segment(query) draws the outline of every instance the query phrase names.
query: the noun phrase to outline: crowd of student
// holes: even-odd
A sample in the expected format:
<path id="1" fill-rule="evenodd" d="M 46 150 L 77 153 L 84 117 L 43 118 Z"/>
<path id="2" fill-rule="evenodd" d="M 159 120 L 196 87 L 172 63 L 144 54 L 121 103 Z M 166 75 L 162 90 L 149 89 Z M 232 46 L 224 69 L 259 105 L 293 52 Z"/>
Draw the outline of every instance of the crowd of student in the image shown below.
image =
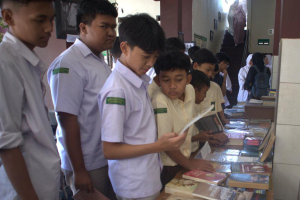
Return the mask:
<path id="1" fill-rule="evenodd" d="M 219 53 L 215 56 L 208 49 L 189 49 L 190 57 L 182 52 L 180 41 L 173 39 L 165 40 L 165 35 L 159 24 L 147 14 L 129 15 L 119 26 L 119 44 L 120 50 L 112 51 L 113 55 L 119 58 L 113 71 L 105 63 L 101 52 L 112 48 L 116 38 L 116 19 L 118 15 L 115 7 L 107 1 L 90 0 L 82 2 L 78 8 L 77 23 L 79 37 L 72 46 L 59 55 L 48 68 L 47 75 L 58 123 L 56 134 L 57 144 L 55 144 L 44 104 L 45 87 L 42 82 L 42 78 L 47 68 L 33 51 L 35 47 L 46 47 L 53 29 L 54 9 L 51 1 L 9 0 L 2 0 L 0 5 L 3 18 L 9 26 L 0 47 L 0 199 L 7 200 L 15 199 L 50 200 L 58 199 L 60 184 L 60 171 L 62 170 L 67 184 L 75 194 L 77 190 L 84 190 L 89 193 L 96 189 L 110 198 L 125 199 L 155 199 L 166 184 L 174 177 L 181 167 L 191 170 L 196 169 L 213 172 L 213 168 L 208 161 L 189 159 L 190 155 L 199 148 L 199 144 L 208 141 L 211 145 L 220 146 L 229 140 L 224 133 L 211 135 L 209 131 L 199 132 L 193 125 L 182 135 L 177 134 L 192 118 L 210 106 L 215 105 L 210 114 L 218 114 L 223 123 L 227 123 L 222 107 L 224 92 L 229 81 L 226 69 L 231 59 L 225 54 Z M 153 81 L 145 73 L 152 69 Z M 261 64 L 253 57 L 253 63 Z M 217 83 L 209 80 L 215 78 Z"/>

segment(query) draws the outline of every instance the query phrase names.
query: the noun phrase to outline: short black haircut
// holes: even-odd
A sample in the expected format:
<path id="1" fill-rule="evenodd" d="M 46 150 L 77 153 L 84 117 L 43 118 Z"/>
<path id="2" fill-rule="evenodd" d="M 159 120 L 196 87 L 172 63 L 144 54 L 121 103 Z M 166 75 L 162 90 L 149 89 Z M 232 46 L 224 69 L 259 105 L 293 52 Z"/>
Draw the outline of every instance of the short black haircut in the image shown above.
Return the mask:
<path id="1" fill-rule="evenodd" d="M 165 48 L 165 34 L 159 23 L 147 14 L 143 13 L 142 14 L 130 15 L 126 17 L 119 27 L 119 33 L 120 43 L 125 42 L 129 44 L 132 50 L 136 46 L 146 52 L 150 54 L 156 51 L 163 52 Z"/>
<path id="2" fill-rule="evenodd" d="M 178 50 L 172 50 L 170 51 L 165 52 L 161 54 L 160 54 L 155 63 L 154 66 L 155 71 L 158 76 L 160 73 L 160 71 L 173 71 L 176 69 L 181 69 L 185 70 L 187 75 L 191 64 L 190 61 L 189 57 L 184 53 Z"/>
<path id="3" fill-rule="evenodd" d="M 222 63 L 220 62 L 225 61 L 229 63 L 231 61 L 230 57 L 225 53 L 223 52 L 218 52 L 216 55 L 216 57 L 218 61 L 218 63 Z"/>
<path id="4" fill-rule="evenodd" d="M 180 50 L 181 51 L 185 51 L 186 48 L 185 45 L 182 40 L 176 37 L 172 37 L 167 39 L 166 40 L 166 46 L 172 46 Z"/>
<path id="5" fill-rule="evenodd" d="M 0 7 L 2 10 L 3 5 L 8 2 L 17 3 L 15 4 L 23 5 L 27 5 L 31 2 L 46 1 L 51 2 L 55 0 L 0 0 Z"/>
<path id="6" fill-rule="evenodd" d="M 116 37 L 115 43 L 114 44 L 111 50 L 110 49 L 111 54 L 115 57 L 121 57 L 119 56 L 123 53 L 122 52 L 120 48 L 120 44 L 119 37 Z"/>
<path id="7" fill-rule="evenodd" d="M 92 21 L 95 19 L 97 14 L 109 15 L 115 18 L 119 15 L 118 14 L 117 10 L 109 1 L 101 0 L 83 0 L 79 6 L 78 6 L 76 18 L 76 26 L 78 33 L 80 33 L 80 29 L 79 27 L 80 23 L 85 23 L 83 24 L 91 25 Z"/>
<path id="8" fill-rule="evenodd" d="M 195 70 L 191 72 L 190 73 L 192 77 L 190 84 L 199 91 L 201 91 L 204 86 L 210 87 L 210 80 L 206 74 L 200 71 L 196 70 Z"/>
<path id="9" fill-rule="evenodd" d="M 215 72 L 219 71 L 219 65 L 217 64 L 215 64 L 215 69 L 214 70 Z"/>
<path id="10" fill-rule="evenodd" d="M 192 46 L 194 47 L 190 47 L 188 50 L 188 54 L 193 61 L 193 56 L 195 52 L 201 49 L 199 46 Z"/>
<path id="11" fill-rule="evenodd" d="M 201 65 L 205 63 L 214 64 L 218 63 L 217 62 L 217 60 L 213 53 L 207 49 L 203 48 L 204 49 L 201 49 L 195 52 L 193 56 L 193 62 L 197 62 L 199 66 L 200 65 Z"/>

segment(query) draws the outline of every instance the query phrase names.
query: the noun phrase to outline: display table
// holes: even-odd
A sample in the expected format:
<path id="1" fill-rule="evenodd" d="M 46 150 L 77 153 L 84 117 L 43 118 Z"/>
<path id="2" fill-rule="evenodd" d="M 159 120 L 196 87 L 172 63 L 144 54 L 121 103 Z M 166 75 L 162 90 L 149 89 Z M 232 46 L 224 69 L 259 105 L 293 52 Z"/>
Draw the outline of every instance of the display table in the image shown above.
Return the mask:
<path id="1" fill-rule="evenodd" d="M 247 102 L 245 106 L 245 118 L 250 119 L 271 119 L 272 123 L 274 121 L 275 111 L 275 106 L 263 106 L 262 103 L 260 104 L 255 103 L 251 103 Z"/>

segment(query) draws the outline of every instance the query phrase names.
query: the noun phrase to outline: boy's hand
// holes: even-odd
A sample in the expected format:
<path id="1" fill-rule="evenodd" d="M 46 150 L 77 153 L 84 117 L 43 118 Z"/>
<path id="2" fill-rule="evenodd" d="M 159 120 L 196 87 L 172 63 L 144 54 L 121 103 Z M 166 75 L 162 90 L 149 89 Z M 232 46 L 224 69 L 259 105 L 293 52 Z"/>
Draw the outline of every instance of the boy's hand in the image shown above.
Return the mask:
<path id="1" fill-rule="evenodd" d="M 88 193 L 93 193 L 94 191 L 94 187 L 93 187 L 91 179 L 86 169 L 74 172 L 75 188 L 75 189 L 80 190 L 84 190 Z"/>
<path id="2" fill-rule="evenodd" d="M 208 142 L 210 146 L 218 146 L 216 147 L 222 146 L 222 142 L 221 142 L 217 140 L 209 140 Z"/>
<path id="3" fill-rule="evenodd" d="M 185 141 L 186 135 L 187 137 L 188 130 L 188 128 L 184 133 L 178 136 L 178 134 L 176 133 L 167 133 L 163 135 L 159 138 L 157 142 L 158 142 L 158 146 L 160 150 L 160 152 L 169 151 L 179 150 L 181 146 Z"/>
<path id="4" fill-rule="evenodd" d="M 221 120 L 223 124 L 229 124 L 230 123 L 228 119 L 226 118 L 222 118 Z"/>
<path id="5" fill-rule="evenodd" d="M 188 162 L 190 162 L 189 165 L 189 170 L 200 170 L 213 173 L 215 172 L 215 170 L 211 164 L 207 161 L 202 159 L 193 159 Z"/>
<path id="6" fill-rule="evenodd" d="M 223 69 L 225 70 L 221 71 L 225 74 L 223 75 L 227 75 L 228 74 L 227 69 Z"/>
<path id="7" fill-rule="evenodd" d="M 213 138 L 213 135 L 211 135 L 212 131 L 203 131 L 201 132 L 196 135 L 192 137 L 192 142 L 198 141 L 202 143 L 204 143 L 209 140 Z"/>
<path id="8" fill-rule="evenodd" d="M 212 139 L 215 140 L 216 140 L 222 143 L 223 144 L 227 143 L 229 140 L 227 135 L 223 133 L 221 133 L 213 135 Z"/>

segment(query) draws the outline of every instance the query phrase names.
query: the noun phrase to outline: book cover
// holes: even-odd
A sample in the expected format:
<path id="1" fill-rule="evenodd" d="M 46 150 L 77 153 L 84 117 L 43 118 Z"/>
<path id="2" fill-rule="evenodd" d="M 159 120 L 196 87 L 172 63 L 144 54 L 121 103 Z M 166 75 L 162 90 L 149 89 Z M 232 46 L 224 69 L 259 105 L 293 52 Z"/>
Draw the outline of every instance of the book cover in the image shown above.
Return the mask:
<path id="1" fill-rule="evenodd" d="M 242 188 L 234 187 L 233 189 L 238 192 L 242 192 L 244 191 L 260 194 L 266 194 L 266 190 L 258 189 L 246 188 Z"/>
<path id="2" fill-rule="evenodd" d="M 241 150 L 241 151 L 240 155 L 246 157 L 259 157 L 260 154 L 258 150 L 256 151 L 245 150 Z"/>
<path id="3" fill-rule="evenodd" d="M 224 163 L 214 162 L 210 162 L 213 167 L 216 171 L 216 172 L 223 173 L 231 173 L 231 164 Z"/>
<path id="4" fill-rule="evenodd" d="M 215 114 L 202 118 L 195 122 L 195 125 L 199 131 L 212 131 L 212 134 L 220 133 L 224 131 L 223 125 L 222 124 L 220 120 L 217 115 L 218 114 Z"/>
<path id="5" fill-rule="evenodd" d="M 267 196 L 263 194 L 259 194 L 247 191 L 240 191 L 238 192 L 237 192 L 236 196 L 236 200 L 265 200 Z"/>
<path id="6" fill-rule="evenodd" d="M 201 198 L 195 197 L 191 195 L 187 195 L 178 193 L 177 194 L 173 194 L 166 199 L 169 200 L 198 200 L 196 199 L 200 200 L 203 198 Z"/>
<path id="7" fill-rule="evenodd" d="M 198 184 L 198 182 L 191 180 L 184 179 L 180 179 L 174 178 L 165 186 L 165 193 L 173 194 L 176 193 L 192 194 L 193 190 L 194 191 Z"/>
<path id="8" fill-rule="evenodd" d="M 194 170 L 187 172 L 182 175 L 183 178 L 193 180 L 200 182 L 210 183 L 213 184 L 218 185 L 222 182 L 227 178 L 227 175 L 223 173 L 217 173 L 219 172 L 213 173 L 211 173 L 199 170 Z"/>
<path id="9" fill-rule="evenodd" d="M 268 190 L 269 188 L 269 176 L 265 175 L 255 174 L 245 174 L 237 173 L 233 173 L 229 176 L 228 181 L 228 186 L 231 187 L 240 187 L 251 188 L 260 189 L 264 189 Z"/>
<path id="10" fill-rule="evenodd" d="M 235 156 L 222 154 L 215 154 L 209 153 L 205 158 L 205 160 L 216 162 L 225 163 L 237 162 L 239 156 Z"/>
<path id="11" fill-rule="evenodd" d="M 255 174 L 270 175 L 270 172 L 267 166 L 254 164 L 242 163 L 233 163 L 231 167 L 232 167 L 231 169 L 232 173 L 238 173 Z"/>
<path id="12" fill-rule="evenodd" d="M 231 188 L 227 188 L 218 186 L 211 184 L 203 183 L 199 183 L 197 187 L 192 194 L 192 195 L 203 198 L 211 200 L 235 200 L 236 194 L 236 192 Z"/>
<path id="13" fill-rule="evenodd" d="M 237 163 L 238 162 L 259 162 L 259 159 L 261 158 L 257 157 L 249 157 L 239 156 L 238 159 Z"/>
<path id="14" fill-rule="evenodd" d="M 264 162 L 267 159 L 271 152 L 275 141 L 276 137 L 274 133 L 275 132 L 273 132 L 270 137 L 270 138 L 265 147 L 263 150 L 263 151 L 260 157 L 260 162 Z"/>
<path id="15" fill-rule="evenodd" d="M 230 116 L 243 116 L 243 115 L 245 111 L 245 109 L 224 109 L 224 113 Z"/>

